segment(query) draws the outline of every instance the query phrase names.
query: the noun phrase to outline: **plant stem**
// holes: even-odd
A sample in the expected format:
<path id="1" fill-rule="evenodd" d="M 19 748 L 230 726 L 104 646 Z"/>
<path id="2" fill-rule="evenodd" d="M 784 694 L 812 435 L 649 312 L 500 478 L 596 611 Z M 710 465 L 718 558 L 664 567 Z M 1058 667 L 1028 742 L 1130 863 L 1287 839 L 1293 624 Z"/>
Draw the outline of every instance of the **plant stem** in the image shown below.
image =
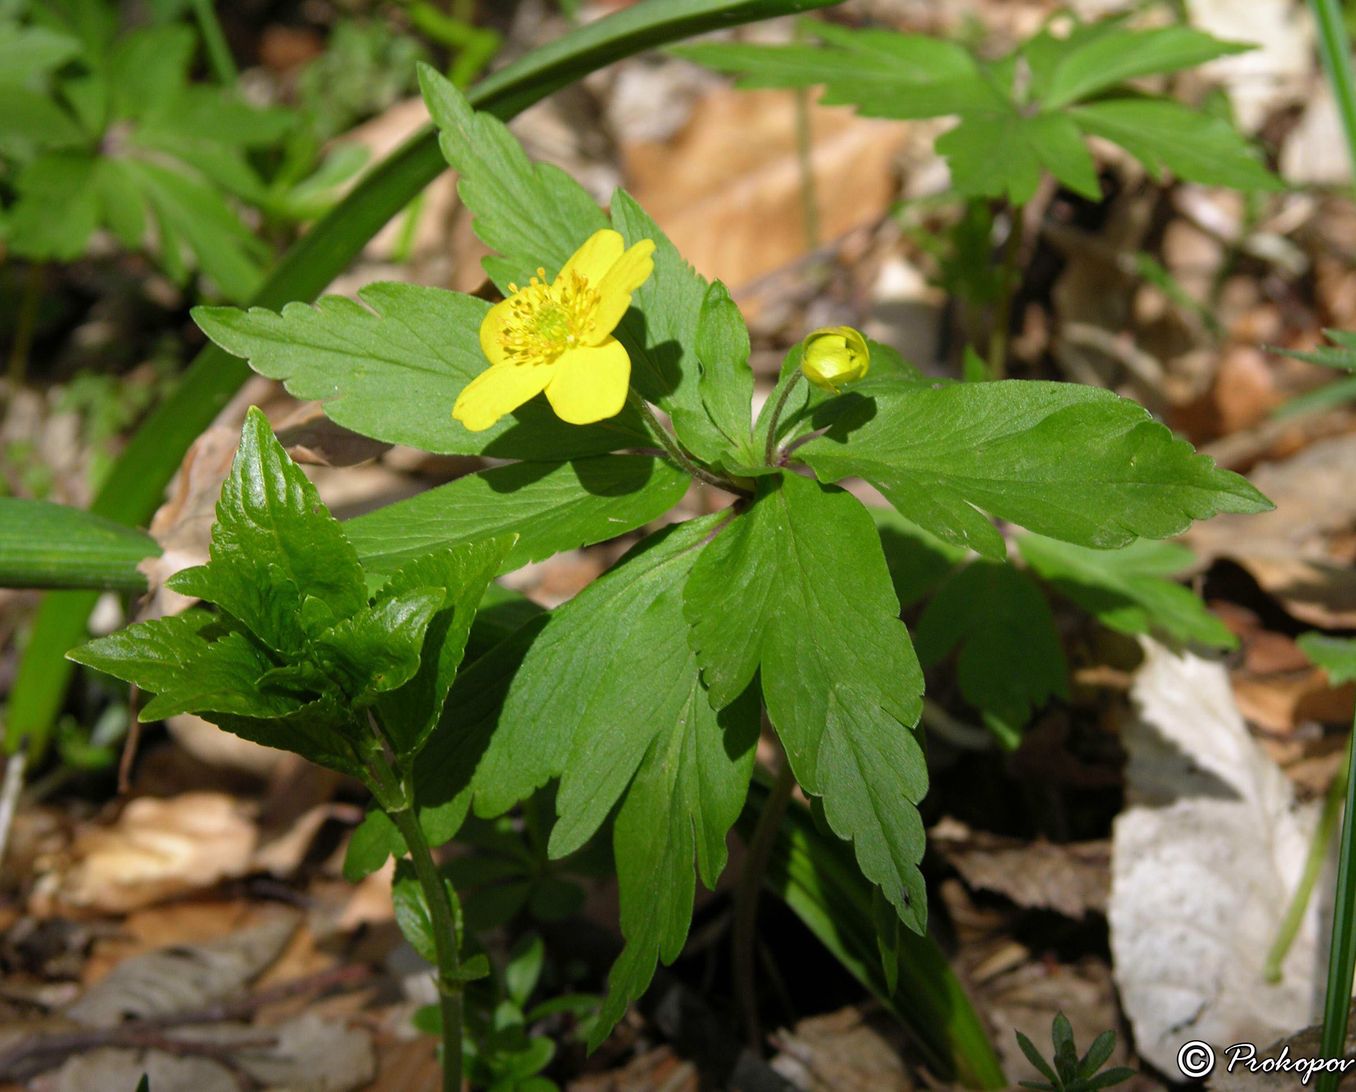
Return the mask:
<path id="1" fill-rule="evenodd" d="M 212 0 L 192 0 L 192 7 L 203 41 L 210 67 L 217 82 L 225 86 L 233 86 L 238 78 L 238 71 L 213 7 Z"/>
<path id="2" fill-rule="evenodd" d="M 438 870 L 430 848 L 412 807 L 388 813 L 402 835 L 429 909 L 437 960 L 437 987 L 439 992 L 443 1045 L 443 1092 L 460 1092 L 462 1084 L 463 1052 L 463 984 L 459 977 L 459 931 L 444 881 Z"/>
<path id="3" fill-rule="evenodd" d="M 1317 24 L 1320 55 L 1339 110 L 1355 181 L 1356 177 L 1356 82 L 1353 78 L 1350 41 L 1347 33 L 1339 0 L 1309 0 Z"/>
<path id="4" fill-rule="evenodd" d="M 27 268 L 8 364 L 8 376 L 12 397 L 25 380 L 29 355 L 32 344 L 45 276 L 45 265 L 40 262 L 33 262 Z"/>
<path id="5" fill-rule="evenodd" d="M 1327 792 L 1321 814 L 1312 836 L 1303 871 L 1264 965 L 1264 976 L 1268 982 L 1279 982 L 1282 976 L 1282 965 L 1298 932 L 1311 899 L 1313 890 L 1322 869 L 1338 820 L 1349 774 L 1348 759 L 1344 759 Z"/>
<path id="6" fill-rule="evenodd" d="M 734 986 L 749 1046 L 758 1053 L 763 1048 L 754 975 L 757 915 L 760 895 L 772 848 L 786 812 L 795 782 L 789 761 L 783 753 L 782 763 L 759 817 L 749 844 L 744 866 L 735 892 L 732 937 L 734 969 Z"/>
<path id="7" fill-rule="evenodd" d="M 820 248 L 820 222 L 812 159 L 812 134 L 810 116 L 810 89 L 798 88 L 795 92 L 795 134 L 804 232 L 807 251 L 813 253 Z M 804 23 L 797 23 L 794 36 L 796 43 L 804 43 L 808 37 Z"/>
<path id="8" fill-rule="evenodd" d="M 995 310 L 993 325 L 990 332 L 988 361 L 991 378 L 997 380 L 1005 379 L 1008 335 L 1015 292 L 1016 267 L 1021 248 L 1024 229 L 1024 205 L 1016 205 L 1010 209 L 1011 223 L 1008 237 L 1005 243 L 1001 269 L 1000 295 Z"/>
<path id="9" fill-rule="evenodd" d="M 763 462 L 768 466 L 773 466 L 777 443 L 777 432 L 782 414 L 792 392 L 804 377 L 802 372 L 797 370 L 783 388 L 773 408 L 768 430 Z"/>
<path id="10" fill-rule="evenodd" d="M 698 464 L 679 444 L 658 419 L 647 402 L 633 388 L 628 390 L 627 401 L 643 418 L 649 431 L 676 465 L 695 479 L 725 491 L 740 494 L 744 492 L 733 483 L 715 475 Z"/>
<path id="11" fill-rule="evenodd" d="M 1354 973 L 1356 969 L 1356 776 L 1346 778 L 1346 801 L 1343 815 L 1333 919 L 1320 1052 L 1323 1058 L 1340 1059 L 1344 1054 Z M 1335 1092 L 1341 1073 L 1325 1071 L 1318 1078 L 1318 1092 Z M 1352 768 L 1352 749 L 1356 744 L 1356 722 L 1354 722 L 1352 736 L 1348 743 L 1347 768 Z"/>

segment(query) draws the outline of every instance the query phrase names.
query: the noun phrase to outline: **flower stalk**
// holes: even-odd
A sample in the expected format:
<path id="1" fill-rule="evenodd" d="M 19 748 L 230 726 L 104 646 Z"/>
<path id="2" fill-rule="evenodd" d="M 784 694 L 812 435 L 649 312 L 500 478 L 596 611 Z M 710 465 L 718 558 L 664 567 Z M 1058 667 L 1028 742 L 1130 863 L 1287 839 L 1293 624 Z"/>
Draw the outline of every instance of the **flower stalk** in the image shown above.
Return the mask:
<path id="1" fill-rule="evenodd" d="M 648 430 L 671 460 L 681 469 L 697 480 L 725 491 L 742 495 L 746 492 L 727 479 L 717 476 L 702 466 L 683 449 L 659 420 L 646 400 L 632 388 L 627 392 L 627 402 L 642 418 Z"/>

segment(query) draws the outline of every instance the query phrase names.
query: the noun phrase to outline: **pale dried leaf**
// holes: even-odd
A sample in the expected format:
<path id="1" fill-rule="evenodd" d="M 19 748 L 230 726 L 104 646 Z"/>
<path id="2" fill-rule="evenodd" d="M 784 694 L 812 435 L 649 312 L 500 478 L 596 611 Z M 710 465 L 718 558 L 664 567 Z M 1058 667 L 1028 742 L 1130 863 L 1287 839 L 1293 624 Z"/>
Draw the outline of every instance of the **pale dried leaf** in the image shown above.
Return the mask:
<path id="1" fill-rule="evenodd" d="M 1246 42 L 1258 46 L 1253 51 L 1219 58 L 1202 67 L 1203 74 L 1224 86 L 1231 100 L 1237 121 L 1245 131 L 1256 132 L 1271 113 L 1307 99 L 1314 74 L 1315 29 L 1308 6 L 1291 0 L 1185 0 L 1190 24 L 1227 40 Z"/>
<path id="2" fill-rule="evenodd" d="M 366 1087 L 375 1075 L 376 1067 L 371 1035 L 365 1028 L 348 1026 L 313 1014 L 306 1014 L 279 1027 L 251 1029 L 256 1033 L 264 1031 L 277 1039 L 276 1045 L 267 1051 L 242 1051 L 237 1058 L 241 1067 L 265 1087 L 293 1092 L 343 1092 Z"/>
<path id="3" fill-rule="evenodd" d="M 207 1058 L 171 1055 L 161 1052 L 106 1048 L 70 1056 L 55 1072 L 35 1080 L 30 1086 L 37 1092 L 109 1092 L 136 1089 L 143 1075 L 148 1076 L 151 1090 L 191 1090 L 195 1092 L 239 1092 L 240 1084 L 227 1068 Z"/>
<path id="4" fill-rule="evenodd" d="M 1126 777 L 1129 806 L 1116 820 L 1113 831 L 1112 890 L 1108 913 L 1117 985 L 1141 1055 L 1166 1072 L 1175 1072 L 1176 1053 L 1185 1040 L 1197 1038 L 1222 1046 L 1239 1041 L 1268 1042 L 1307 1022 L 1313 996 L 1317 941 L 1316 906 L 1311 906 L 1275 985 L 1263 980 L 1262 965 L 1301 870 L 1314 817 L 1313 808 L 1297 808 L 1290 783 L 1250 737 L 1234 702 L 1224 667 L 1189 654 L 1177 655 L 1146 639 L 1145 662 L 1131 691 L 1138 714 L 1125 725 L 1122 736 L 1129 758 Z"/>
<path id="5" fill-rule="evenodd" d="M 144 797 L 131 801 L 113 825 L 82 831 L 71 848 L 72 862 L 41 878 L 34 900 L 36 909 L 65 908 L 117 913 L 204 889 L 224 880 L 246 874 L 258 839 L 255 825 L 242 806 L 233 798 L 219 793 L 197 792 L 166 799 Z"/>
<path id="6" fill-rule="evenodd" d="M 174 945 L 124 960 L 65 1011 L 67 1016 L 78 1023 L 98 1027 L 113 1026 L 127 1020 L 192 1011 L 238 993 L 273 963 L 297 929 L 299 918 L 292 912 L 279 912 L 266 921 L 222 938 L 194 945 Z"/>

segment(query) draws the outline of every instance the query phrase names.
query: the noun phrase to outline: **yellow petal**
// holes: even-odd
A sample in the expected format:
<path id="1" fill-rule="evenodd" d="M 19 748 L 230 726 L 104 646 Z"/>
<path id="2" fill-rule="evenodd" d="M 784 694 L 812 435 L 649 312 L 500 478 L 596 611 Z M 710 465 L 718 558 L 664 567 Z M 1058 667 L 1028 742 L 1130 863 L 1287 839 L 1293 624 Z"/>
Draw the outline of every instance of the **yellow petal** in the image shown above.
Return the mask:
<path id="1" fill-rule="evenodd" d="M 469 383 L 458 396 L 451 415 L 472 432 L 483 431 L 542 391 L 551 380 L 556 370 L 556 365 L 493 365 Z"/>
<path id="2" fill-rule="evenodd" d="M 652 240 L 644 239 L 631 246 L 620 256 L 597 284 L 600 300 L 592 322 L 590 333 L 596 344 L 611 333 L 630 305 L 631 295 L 652 273 L 655 244 Z"/>
<path id="3" fill-rule="evenodd" d="M 561 419 L 574 424 L 588 424 L 615 416 L 625 404 L 629 384 L 630 360 L 625 348 L 614 339 L 609 339 L 600 346 L 573 349 L 565 353 L 554 363 L 554 374 L 546 388 L 546 395 L 556 413 Z"/>
<path id="4" fill-rule="evenodd" d="M 483 352 L 493 365 L 505 364 L 506 357 L 501 336 L 511 317 L 510 300 L 506 299 L 493 306 L 482 321 L 479 332 L 480 344 Z"/>
<path id="5" fill-rule="evenodd" d="M 557 277 L 557 281 L 565 278 L 567 274 L 576 273 L 583 277 L 591 286 L 596 287 L 623 254 L 625 240 L 617 231 L 606 228 L 597 231 L 581 245 L 567 262 Z"/>

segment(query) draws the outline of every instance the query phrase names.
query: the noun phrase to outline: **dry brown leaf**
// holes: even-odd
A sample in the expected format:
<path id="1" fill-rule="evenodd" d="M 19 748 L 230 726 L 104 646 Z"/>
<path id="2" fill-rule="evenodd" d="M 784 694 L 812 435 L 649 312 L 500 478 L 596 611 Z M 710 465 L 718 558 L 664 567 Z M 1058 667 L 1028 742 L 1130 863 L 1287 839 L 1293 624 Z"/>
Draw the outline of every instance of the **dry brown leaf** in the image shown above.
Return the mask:
<path id="1" fill-rule="evenodd" d="M 857 1008 L 852 1006 L 839 1011 L 802 1019 L 791 1031 L 779 1030 L 772 1039 L 779 1052 L 770 1063 L 772 1069 L 806 1092 L 909 1092 L 914 1086 L 897 1049 Z"/>
<path id="2" fill-rule="evenodd" d="M 121 962 L 65 1011 L 69 1018 L 87 1027 L 110 1027 L 127 1020 L 189 1012 L 236 994 L 274 962 L 296 930 L 300 919 L 294 912 L 277 911 L 260 923 L 224 937 L 194 945 L 175 945 L 146 952 Z"/>
<path id="3" fill-rule="evenodd" d="M 566 1092 L 699 1092 L 704 1086 L 697 1068 L 692 1062 L 678 1057 L 669 1045 L 661 1045 L 638 1055 L 624 1066 L 604 1073 L 588 1074 L 568 1083 Z"/>
<path id="4" fill-rule="evenodd" d="M 1110 885 L 1110 845 L 1107 841 L 1055 844 L 1041 839 L 1031 842 L 973 830 L 960 821 L 947 817 L 929 831 L 929 844 L 938 850 L 971 887 L 1001 894 L 1022 907 L 1053 910 L 1077 920 L 1091 911 L 1104 912 Z"/>
<path id="5" fill-rule="evenodd" d="M 1204 561 L 1226 556 L 1244 566 L 1267 592 L 1276 597 L 1288 612 L 1302 621 L 1325 628 L 1356 628 L 1356 568 L 1352 564 L 1350 537 L 1356 526 L 1356 492 L 1350 488 L 1351 467 L 1356 464 L 1356 434 L 1348 434 L 1317 441 L 1289 458 L 1260 465 L 1249 475 L 1251 482 L 1277 505 L 1274 511 L 1248 516 L 1225 515 L 1194 525 L 1184 538 Z"/>
<path id="6" fill-rule="evenodd" d="M 171 1055 L 163 1052 L 105 1048 L 71 1056 L 55 1071 L 35 1079 L 27 1086 L 35 1092 L 110 1092 L 115 1089 L 135 1089 L 144 1074 L 152 1090 L 190 1089 L 194 1092 L 239 1092 L 240 1084 L 234 1075 L 224 1066 L 207 1058 Z"/>
<path id="7" fill-rule="evenodd" d="M 736 289 L 799 258 L 807 251 L 801 202 L 801 177 L 795 150 L 795 97 L 781 91 L 741 91 L 722 87 L 699 101 L 687 126 L 671 142 L 634 142 L 622 148 L 628 188 L 671 238 L 679 250 L 703 275 L 720 278 Z M 832 239 L 882 215 L 897 192 L 891 165 L 906 137 L 906 127 L 897 122 L 858 118 L 845 108 L 826 108 L 812 106 L 812 165 L 823 238 Z"/>
<path id="8" fill-rule="evenodd" d="M 329 467 L 347 467 L 374 460 L 394 445 L 363 436 L 336 423 L 325 415 L 320 402 L 308 402 L 298 407 L 274 427 L 275 436 L 297 463 Z"/>
<path id="9" fill-rule="evenodd" d="M 141 797 L 130 802 L 112 826 L 90 828 L 79 835 L 70 849 L 70 861 L 40 877 L 31 904 L 37 913 L 50 913 L 62 910 L 119 913 L 211 887 L 222 880 L 244 875 L 250 868 L 258 837 L 254 822 L 240 802 L 222 793 L 200 792 L 164 799 Z"/>

